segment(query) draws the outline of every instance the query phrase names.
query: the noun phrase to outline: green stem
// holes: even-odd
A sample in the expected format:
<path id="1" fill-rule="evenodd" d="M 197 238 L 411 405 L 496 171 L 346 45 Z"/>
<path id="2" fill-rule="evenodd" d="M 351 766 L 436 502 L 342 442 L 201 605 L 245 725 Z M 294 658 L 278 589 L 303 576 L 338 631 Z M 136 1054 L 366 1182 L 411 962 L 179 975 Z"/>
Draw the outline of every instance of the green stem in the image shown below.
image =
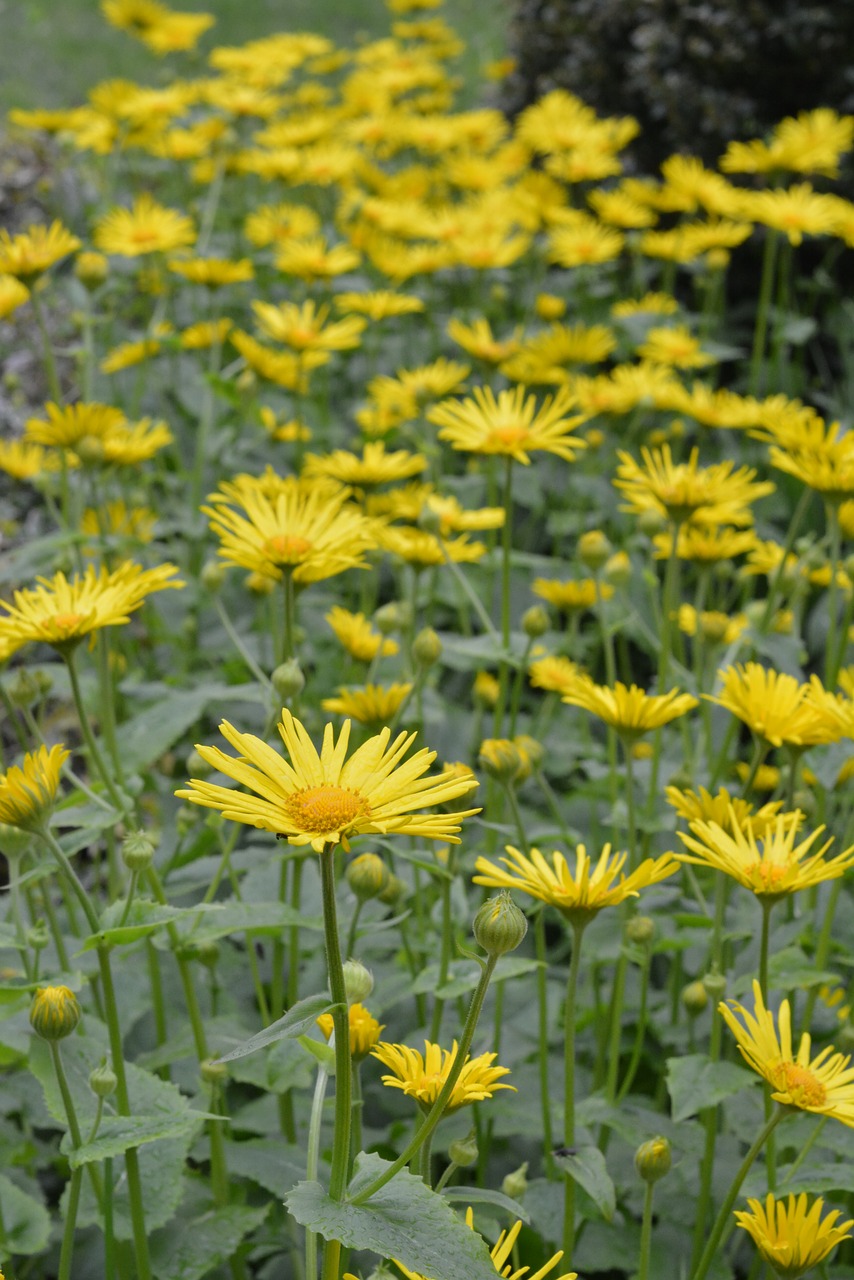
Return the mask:
<path id="1" fill-rule="evenodd" d="M 658 679 L 659 694 L 665 694 L 671 654 L 671 640 L 673 621 L 672 616 L 676 603 L 679 564 L 678 549 L 678 541 L 681 525 L 679 521 L 673 520 L 671 530 L 671 545 L 664 576 L 661 625 L 661 650 Z"/>
<path id="2" fill-rule="evenodd" d="M 485 633 L 496 639 L 498 634 L 492 621 L 485 609 L 480 599 L 471 586 L 457 563 L 453 561 L 447 550 L 443 539 L 440 536 L 437 540 L 445 562 L 460 587 L 471 604 L 484 629 Z"/>
<path id="3" fill-rule="evenodd" d="M 37 286 L 33 287 L 30 294 L 34 317 L 42 340 L 43 352 L 46 375 L 51 396 L 59 407 L 62 403 L 62 391 L 52 345 L 47 328 Z"/>
<path id="4" fill-rule="evenodd" d="M 759 392 L 768 323 L 768 313 L 773 290 L 778 234 L 776 230 L 769 227 L 766 232 L 760 288 L 757 309 L 751 360 L 749 389 L 751 396 Z"/>
<path id="5" fill-rule="evenodd" d="M 63 655 L 68 670 L 73 698 L 77 711 L 81 729 L 91 762 L 100 776 L 112 802 L 121 816 L 127 811 L 127 803 L 121 797 L 105 764 L 92 732 L 81 693 L 76 667 L 74 650 L 67 650 Z"/>
<path id="6" fill-rule="evenodd" d="M 763 999 L 767 1007 L 768 993 L 768 969 L 769 949 L 770 915 L 774 903 L 773 899 L 762 897 L 760 903 L 762 910 L 762 917 L 760 943 L 759 968 L 759 982 Z"/>
<path id="7" fill-rule="evenodd" d="M 625 791 L 626 797 L 628 821 L 629 851 L 629 870 L 635 870 L 638 864 L 637 820 L 636 816 L 635 787 L 633 756 L 633 741 L 626 737 L 622 737 L 623 752 L 626 766 Z"/>
<path id="8" fill-rule="evenodd" d="M 606 1095 L 610 1102 L 615 1100 L 618 1079 L 621 1035 L 627 961 L 626 950 L 622 946 L 615 971 L 612 998 L 608 1045 L 608 1061 L 606 1081 Z"/>
<path id="9" fill-rule="evenodd" d="M 645 1191 L 637 1280 L 648 1280 L 651 1244 L 652 1226 L 652 1217 L 654 1186 L 653 1181 L 647 1181 Z"/>
<path id="10" fill-rule="evenodd" d="M 535 926 L 535 950 L 537 963 L 538 1039 L 539 1046 L 538 1053 L 539 1086 L 543 1136 L 545 1168 L 547 1176 L 551 1176 L 554 1170 L 553 1149 L 554 1145 L 552 1127 L 548 1064 L 549 1060 L 548 1045 L 547 958 L 545 930 L 545 906 L 536 913 Z"/>
<path id="11" fill-rule="evenodd" d="M 323 1105 L 325 1098 L 328 1074 L 321 1065 L 318 1071 L 310 1116 L 308 1133 L 306 1177 L 308 1181 L 316 1181 L 318 1174 Z M 305 1237 L 305 1280 L 317 1280 L 317 1234 L 307 1229 Z"/>
<path id="12" fill-rule="evenodd" d="M 564 1124 L 563 1139 L 564 1147 L 570 1151 L 575 1145 L 575 1060 L 576 1006 L 582 937 L 586 921 L 572 923 L 573 938 L 571 960 L 568 975 L 565 1001 L 564 1028 Z M 575 1180 L 566 1172 L 564 1191 L 563 1255 L 568 1261 L 572 1257 L 575 1235 Z"/>
<path id="13" fill-rule="evenodd" d="M 267 675 L 263 672 L 247 649 L 235 628 L 220 599 L 216 597 L 215 606 L 223 627 L 232 643 L 239 653 L 252 674 L 268 695 L 274 693 L 273 686 Z"/>
<path id="14" fill-rule="evenodd" d="M 451 1161 L 445 1169 L 436 1185 L 435 1189 L 436 1193 L 440 1193 L 448 1183 L 459 1167 L 457 1164 Z"/>
<path id="15" fill-rule="evenodd" d="M 358 899 L 351 918 L 345 950 L 345 955 L 347 959 L 355 957 L 355 947 L 358 925 L 362 909 L 364 904 L 362 899 Z"/>
<path id="16" fill-rule="evenodd" d="M 494 715 L 494 733 L 497 738 L 501 735 L 508 693 L 511 622 L 511 567 L 512 545 L 512 489 L 513 467 L 512 458 L 508 456 L 505 460 L 503 503 L 505 518 L 502 530 L 501 607 L 501 635 L 503 655 L 499 671 L 499 693 L 496 703 Z"/>
<path id="17" fill-rule="evenodd" d="M 800 525 L 812 499 L 812 491 L 805 486 L 787 529 L 786 536 L 779 563 L 768 583 L 768 594 L 763 615 L 758 626 L 758 632 L 765 634 L 773 614 L 776 597 L 786 569 L 786 562 L 792 550 Z"/>
<path id="18" fill-rule="evenodd" d="M 436 1044 L 439 1039 L 445 1001 L 438 993 L 444 986 L 447 981 L 452 953 L 452 926 L 451 897 L 453 881 L 453 855 L 449 854 L 447 870 L 452 874 L 443 878 L 441 884 L 441 908 L 442 928 L 437 989 L 434 999 L 429 1039 Z"/>
<path id="19" fill-rule="evenodd" d="M 82 1166 L 72 1170 L 69 1190 L 57 1280 L 71 1280 L 71 1267 L 76 1229 L 76 1223 L 79 1206 L 83 1170 Z"/>
<path id="20" fill-rule="evenodd" d="M 831 575 L 828 601 L 829 627 L 826 645 L 824 685 L 826 689 L 832 690 L 836 682 L 841 661 L 844 654 L 847 637 L 843 633 L 841 646 L 838 643 L 839 619 L 839 588 L 838 579 L 841 567 L 841 533 L 838 507 L 836 503 L 828 501 L 826 505 L 827 522 L 830 539 L 830 565 Z"/>
<path id="21" fill-rule="evenodd" d="M 335 1113 L 329 1193 L 334 1202 L 343 1200 L 347 1184 L 350 1154 L 351 1098 L 351 1064 L 348 1005 L 340 950 L 335 892 L 334 844 L 326 844 L 320 855 L 324 924 L 328 979 L 333 1005 L 332 1009 L 335 1043 L 336 1086 L 335 1093 Z M 339 1241 L 328 1239 L 324 1251 L 323 1280 L 338 1280 L 341 1245 Z"/>
<path id="22" fill-rule="evenodd" d="M 641 971 L 641 990 L 639 1012 L 634 1045 L 626 1075 L 616 1097 L 616 1102 L 620 1103 L 629 1092 L 639 1066 L 645 1037 L 647 1014 L 651 956 L 649 947 L 645 946 L 643 963 Z"/>
<path id="23" fill-rule="evenodd" d="M 815 952 L 814 963 L 817 970 L 822 972 L 826 967 L 830 950 L 832 930 L 843 882 L 842 876 L 834 880 L 830 890 L 820 933 Z M 812 1017 L 818 994 L 818 987 L 812 986 L 807 995 L 801 1030 L 801 1035 L 810 1029 Z"/>
<path id="24" fill-rule="evenodd" d="M 126 922 L 131 909 L 137 886 L 138 880 L 138 873 L 135 869 L 131 874 L 125 904 L 118 928 L 124 926 Z"/>

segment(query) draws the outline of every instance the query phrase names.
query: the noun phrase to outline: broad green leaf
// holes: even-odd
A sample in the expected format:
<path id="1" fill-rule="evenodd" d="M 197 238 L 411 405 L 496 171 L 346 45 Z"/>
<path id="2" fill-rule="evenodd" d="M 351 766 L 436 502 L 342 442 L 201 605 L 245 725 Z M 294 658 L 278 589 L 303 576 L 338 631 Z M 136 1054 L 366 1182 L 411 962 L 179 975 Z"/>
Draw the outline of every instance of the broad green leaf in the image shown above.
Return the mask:
<path id="1" fill-rule="evenodd" d="M 612 1221 L 616 1207 L 616 1193 L 613 1181 L 607 1172 L 604 1156 L 598 1148 L 590 1146 L 579 1147 L 573 1154 L 556 1156 L 556 1163 L 575 1180 L 590 1196 L 608 1222 Z"/>
<path id="2" fill-rule="evenodd" d="M 519 1202 L 500 1192 L 480 1187 L 456 1185 L 444 1189 L 441 1194 L 451 1202 L 459 1201 L 467 1206 L 480 1203 L 485 1204 L 490 1204 L 505 1211 L 514 1219 L 520 1219 L 526 1224 L 530 1224 L 530 1216 L 525 1208 Z"/>
<path id="3" fill-rule="evenodd" d="M 681 1057 L 668 1058 L 666 1063 L 667 1085 L 672 1104 L 672 1117 L 675 1122 L 685 1119 L 736 1094 L 758 1083 L 758 1076 L 741 1067 L 728 1062 L 713 1062 L 704 1054 L 694 1054 Z"/>
<path id="4" fill-rule="evenodd" d="M 205 1115 L 188 1109 L 170 1116 L 167 1112 L 156 1115 L 111 1116 L 102 1120 L 96 1138 L 76 1149 L 72 1148 L 67 1136 L 63 1139 L 62 1148 L 68 1155 L 70 1167 L 75 1168 L 87 1163 L 98 1162 L 121 1154 L 128 1149 L 168 1138 L 175 1138 L 191 1132 L 204 1120 Z"/>
<path id="5" fill-rule="evenodd" d="M 186 1221 L 182 1215 L 179 1229 L 170 1228 L 157 1232 L 151 1241 L 151 1256 L 152 1268 L 159 1280 L 198 1280 L 214 1268 L 228 1261 L 245 1238 L 262 1223 L 269 1210 L 269 1205 L 252 1208 L 244 1206 L 228 1205 L 212 1209 L 201 1216 Z"/>
<path id="6" fill-rule="evenodd" d="M 0 1203 L 2 1207 L 4 1239 L 0 1247 L 0 1259 L 4 1260 L 15 1254 L 29 1256 L 39 1253 L 46 1248 L 50 1237 L 51 1223 L 50 1216 L 43 1203 L 23 1190 L 5 1176 L 0 1175 Z"/>
<path id="7" fill-rule="evenodd" d="M 481 1236 L 469 1229 L 454 1212 L 443 1196 L 435 1193 L 419 1178 L 402 1170 L 365 1204 L 356 1206 L 348 1201 L 335 1202 L 318 1182 L 301 1182 L 286 1198 L 286 1205 L 297 1221 L 327 1239 L 337 1239 L 350 1248 L 371 1250 L 386 1259 L 396 1258 L 410 1269 L 438 1280 L 495 1280 L 495 1269 Z M 390 1166 L 378 1154 L 363 1154 L 357 1157 L 355 1174 L 350 1186 L 350 1194 L 356 1194 Z"/>
<path id="8" fill-rule="evenodd" d="M 315 1024 L 318 1017 L 322 1014 L 331 1011 L 334 1006 L 326 994 L 318 994 L 304 999 L 295 1004 L 285 1015 L 256 1035 L 220 1057 L 217 1061 L 223 1063 L 238 1059 L 285 1038 L 298 1038 Z"/>
<path id="9" fill-rule="evenodd" d="M 165 698 L 142 710 L 120 727 L 122 760 L 124 768 L 130 772 L 144 769 L 173 746 L 202 715 L 208 700 L 207 691 L 203 690 L 174 690 Z"/>
<path id="10" fill-rule="evenodd" d="M 302 1034 L 298 1039 L 299 1045 L 319 1063 L 326 1071 L 328 1075 L 335 1076 L 335 1051 L 333 1046 L 313 1040 Z"/>
<path id="11" fill-rule="evenodd" d="M 185 1171 L 188 1154 L 193 1141 L 193 1134 L 189 1132 L 178 1138 L 168 1139 L 141 1147 L 137 1153 L 147 1229 L 150 1233 L 170 1221 L 184 1198 L 188 1184 Z M 114 1232 L 119 1240 L 132 1240 L 133 1233 L 123 1156 L 118 1157 L 113 1166 L 115 1190 L 114 1199 Z M 78 1227 L 101 1224 L 102 1219 L 92 1190 L 91 1179 L 83 1177 Z M 62 1207 L 64 1212 L 66 1193 L 63 1197 Z"/>
<path id="12" fill-rule="evenodd" d="M 322 918 L 303 915 L 285 904 L 274 902 L 255 902 L 230 899 L 221 904 L 210 904 L 203 918 L 196 924 L 183 931 L 187 941 L 198 944 L 211 942 L 236 933 L 280 934 L 287 927 L 295 926 L 320 931 L 323 927 Z"/>
<path id="13" fill-rule="evenodd" d="M 196 913 L 200 908 L 177 908 L 144 899 L 136 899 L 132 904 L 125 923 L 121 923 L 125 904 L 121 901 L 113 903 L 102 914 L 101 921 L 103 928 L 99 933 L 89 936 L 78 954 L 95 949 L 101 945 L 121 946 L 152 934 L 179 918 Z"/>
<path id="14" fill-rule="evenodd" d="M 238 1142 L 226 1141 L 225 1146 L 227 1167 L 230 1176 L 247 1178 L 267 1190 L 281 1201 L 305 1175 L 305 1153 L 297 1146 L 289 1146 L 280 1139 L 268 1139 L 262 1138 Z"/>
<path id="15" fill-rule="evenodd" d="M 439 964 L 432 964 L 423 969 L 413 983 L 411 989 L 414 994 L 425 993 L 435 993 L 447 1000 L 454 999 L 475 989 L 480 978 L 480 967 L 475 963 L 464 960 L 451 962 L 447 981 L 439 987 Z M 535 960 L 519 956 L 507 955 L 499 960 L 493 979 L 493 983 L 521 976 L 536 970 L 539 963 Z"/>

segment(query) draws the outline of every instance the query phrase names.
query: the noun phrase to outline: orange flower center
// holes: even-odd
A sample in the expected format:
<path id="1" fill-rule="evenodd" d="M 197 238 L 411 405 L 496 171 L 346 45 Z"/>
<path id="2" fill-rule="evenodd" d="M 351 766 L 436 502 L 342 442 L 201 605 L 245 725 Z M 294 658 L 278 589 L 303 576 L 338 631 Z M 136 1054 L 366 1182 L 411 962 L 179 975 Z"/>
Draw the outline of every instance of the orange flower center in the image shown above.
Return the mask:
<path id="1" fill-rule="evenodd" d="M 53 634 L 67 636 L 78 627 L 82 620 L 82 615 L 75 613 L 60 613 L 55 615 L 47 621 L 47 627 Z"/>
<path id="2" fill-rule="evenodd" d="M 129 238 L 133 244 L 144 245 L 153 243 L 158 240 L 160 234 L 159 229 L 150 227 L 137 227 L 130 231 Z"/>
<path id="3" fill-rule="evenodd" d="M 323 834 L 341 832 L 350 827 L 359 817 L 369 817 L 371 812 L 370 804 L 359 792 L 333 785 L 325 784 L 304 789 L 295 793 L 288 799 L 287 810 L 295 825 L 303 831 Z"/>
<path id="4" fill-rule="evenodd" d="M 282 564 L 296 564 L 304 560 L 312 548 L 312 543 L 305 539 L 297 536 L 283 535 L 276 535 L 264 542 L 263 551 L 274 562 Z"/>
<path id="5" fill-rule="evenodd" d="M 757 861 L 746 868 L 747 874 L 753 882 L 757 893 L 772 895 L 786 892 L 783 884 L 788 868 L 784 865 L 761 861 Z"/>
<path id="6" fill-rule="evenodd" d="M 503 426 L 499 426 L 492 429 L 490 436 L 492 441 L 503 446 L 510 450 L 522 445 L 528 438 L 529 432 L 527 427 L 517 424 L 510 424 Z"/>
<path id="7" fill-rule="evenodd" d="M 807 1109 L 820 1107 L 826 1103 L 826 1089 L 809 1068 L 793 1063 L 783 1062 L 774 1071 L 774 1083 L 778 1090 L 788 1092 L 793 1105 Z"/>

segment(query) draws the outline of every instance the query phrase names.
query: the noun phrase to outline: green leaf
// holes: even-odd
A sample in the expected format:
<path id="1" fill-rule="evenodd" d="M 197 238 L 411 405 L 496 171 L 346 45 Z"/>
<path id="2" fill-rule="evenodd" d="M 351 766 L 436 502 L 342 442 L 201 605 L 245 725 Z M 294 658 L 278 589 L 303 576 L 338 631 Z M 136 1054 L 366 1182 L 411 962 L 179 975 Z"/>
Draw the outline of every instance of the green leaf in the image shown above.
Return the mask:
<path id="1" fill-rule="evenodd" d="M 122 759 L 123 766 L 128 773 L 144 769 L 173 746 L 201 716 L 209 699 L 208 690 L 174 690 L 165 698 L 144 709 L 120 727 Z"/>
<path id="2" fill-rule="evenodd" d="M 505 1211 L 514 1219 L 520 1219 L 526 1224 L 530 1224 L 530 1216 L 525 1208 L 519 1202 L 500 1192 L 481 1187 L 456 1185 L 444 1189 L 441 1194 L 450 1201 L 459 1201 L 467 1206 L 479 1203 L 490 1204 Z"/>
<path id="3" fill-rule="evenodd" d="M 668 1059 L 666 1063 L 668 1089 L 672 1104 L 672 1117 L 675 1122 L 685 1119 L 736 1094 L 758 1083 L 758 1076 L 741 1067 L 727 1062 L 714 1062 L 701 1053 Z"/>
<path id="4" fill-rule="evenodd" d="M 556 1156 L 556 1163 L 567 1173 L 587 1192 L 607 1221 L 612 1222 L 616 1207 L 616 1193 L 613 1181 L 607 1172 L 605 1158 L 599 1149 L 591 1146 L 579 1147 L 573 1154 Z"/>
<path id="5" fill-rule="evenodd" d="M 445 983 L 439 988 L 439 964 L 432 964 L 423 969 L 413 983 L 411 990 L 414 994 L 425 993 L 436 993 L 446 1000 L 454 999 L 475 989 L 480 979 L 481 970 L 477 964 L 469 961 L 452 961 L 449 967 L 449 976 Z M 536 970 L 539 964 L 535 959 L 509 955 L 499 959 L 493 979 L 493 983 L 518 977 Z"/>
<path id="6" fill-rule="evenodd" d="M 164 1113 L 153 1115 L 113 1116 L 102 1120 L 97 1136 L 92 1142 L 85 1143 L 76 1150 L 72 1148 L 67 1134 L 63 1140 L 62 1149 L 68 1154 L 70 1167 L 75 1168 L 87 1163 L 98 1162 L 118 1155 L 129 1149 L 162 1139 L 178 1137 L 193 1131 L 205 1118 L 203 1113 L 186 1110 L 181 1113 L 171 1115 Z"/>
<path id="7" fill-rule="evenodd" d="M 394 1258 L 410 1269 L 438 1280 L 495 1280 L 495 1270 L 484 1241 L 460 1220 L 442 1195 L 436 1194 L 419 1178 L 403 1169 L 365 1204 L 356 1206 L 348 1201 L 335 1202 L 318 1182 L 301 1182 L 286 1198 L 286 1204 L 296 1221 L 328 1239 L 339 1239 L 346 1247 L 371 1250 L 386 1259 Z M 361 1153 L 356 1160 L 356 1171 L 349 1190 L 354 1195 L 390 1167 L 379 1155 Z"/>
<path id="8" fill-rule="evenodd" d="M 335 1076 L 335 1051 L 333 1046 L 313 1040 L 302 1034 L 298 1039 L 299 1045 L 317 1061 L 326 1071 L 328 1075 Z"/>
<path id="9" fill-rule="evenodd" d="M 51 1222 L 49 1213 L 41 1202 L 24 1191 L 8 1178 L 0 1174 L 0 1202 L 2 1206 L 3 1224 L 5 1236 L 0 1248 L 0 1259 L 7 1259 L 14 1254 L 31 1255 L 39 1253 L 46 1248 L 50 1237 Z"/>
<path id="10" fill-rule="evenodd" d="M 297 1038 L 313 1026 L 320 1015 L 332 1010 L 334 1006 L 325 993 L 304 998 L 296 1004 L 282 1017 L 259 1033 L 219 1058 L 216 1062 L 223 1063 L 243 1057 L 280 1040 L 287 1038 Z"/>
<path id="11" fill-rule="evenodd" d="M 200 908 L 177 908 L 144 899 L 133 901 L 125 923 L 121 923 L 125 902 L 119 901 L 112 904 L 102 913 L 101 921 L 103 928 L 99 933 L 89 936 L 77 955 L 103 945 L 122 946 L 154 933 L 179 918 L 197 913 Z"/>
<path id="12" fill-rule="evenodd" d="M 244 1177 L 256 1183 L 281 1201 L 305 1175 L 305 1155 L 298 1146 L 288 1146 L 280 1139 L 261 1138 L 243 1141 L 226 1141 L 225 1146 L 227 1167 L 230 1177 Z"/>
<path id="13" fill-rule="evenodd" d="M 274 902 L 242 902 L 235 899 L 230 899 L 221 904 L 209 904 L 207 911 L 199 923 L 186 930 L 185 938 L 195 944 L 207 943 L 237 933 L 270 934 L 281 934 L 286 927 L 295 926 L 320 931 L 323 927 L 322 918 L 304 915 L 285 904 Z"/>
<path id="14" fill-rule="evenodd" d="M 203 1215 L 187 1221 L 182 1218 L 179 1230 L 171 1229 L 156 1232 L 151 1241 L 151 1256 L 152 1268 L 159 1280 L 198 1280 L 214 1268 L 226 1262 L 234 1253 L 246 1236 L 260 1225 L 269 1211 L 269 1205 L 253 1208 L 234 1205 L 227 1205 L 212 1209 Z"/>

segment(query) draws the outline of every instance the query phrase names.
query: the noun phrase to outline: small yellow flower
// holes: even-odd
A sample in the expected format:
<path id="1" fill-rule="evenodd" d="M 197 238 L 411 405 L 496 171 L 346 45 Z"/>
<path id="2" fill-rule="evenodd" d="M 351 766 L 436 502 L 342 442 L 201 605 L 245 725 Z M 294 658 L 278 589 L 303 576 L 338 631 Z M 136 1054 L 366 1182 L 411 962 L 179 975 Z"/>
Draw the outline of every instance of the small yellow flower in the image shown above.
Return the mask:
<path id="1" fill-rule="evenodd" d="M 835 1209 L 822 1218 L 824 1201 L 817 1197 L 811 1204 L 805 1192 L 798 1196 L 789 1193 L 787 1200 L 777 1199 L 769 1191 L 764 1204 L 756 1199 L 748 1199 L 749 1211 L 736 1211 L 735 1216 L 738 1225 L 750 1233 L 762 1257 L 782 1280 L 794 1280 L 826 1259 L 838 1243 L 851 1237 L 850 1229 L 854 1224 L 854 1219 L 835 1225 L 843 1213 Z"/>
<path id="2" fill-rule="evenodd" d="M 734 796 L 722 785 L 714 796 L 702 786 L 696 791 L 688 789 L 682 790 L 672 785 L 665 788 L 666 801 L 674 808 L 678 816 L 691 823 L 698 822 L 715 823 L 729 835 L 733 834 L 733 821 L 740 827 L 749 822 L 751 830 L 756 838 L 761 838 L 782 808 L 782 801 L 768 802 L 756 811 L 752 804 L 740 797 Z"/>
<path id="3" fill-rule="evenodd" d="M 568 691 L 563 694 L 562 700 L 570 705 L 583 707 L 612 727 L 624 738 L 632 739 L 659 728 L 698 706 L 698 699 L 674 689 L 663 695 L 650 695 L 636 685 L 629 687 L 618 681 L 613 688 L 599 685 L 583 674 Z"/>
<path id="4" fill-rule="evenodd" d="M 749 727 L 753 733 L 775 747 L 784 745 L 801 748 L 838 741 L 847 731 L 846 721 L 850 718 L 850 711 L 843 700 L 824 690 L 816 676 L 804 685 L 788 673 L 779 673 L 753 661 L 718 672 L 723 682 L 718 695 L 702 695 L 708 700 L 726 708 Z"/>
<path id="5" fill-rule="evenodd" d="M 435 1102 L 455 1062 L 458 1050 L 457 1041 L 453 1042 L 452 1051 L 444 1050 L 438 1045 L 425 1040 L 425 1055 L 402 1044 L 379 1043 L 371 1054 L 393 1073 L 382 1077 L 383 1084 L 399 1089 L 427 1108 Z M 498 1081 L 509 1072 L 508 1068 L 492 1065 L 497 1055 L 493 1053 L 485 1053 L 474 1058 L 468 1057 L 456 1082 L 447 1105 L 448 1113 L 464 1105 L 491 1098 L 498 1089 L 514 1089 Z"/>
<path id="6" fill-rule="evenodd" d="M 746 467 L 738 468 L 729 460 L 706 467 L 699 467 L 697 449 L 693 450 L 687 463 L 674 464 L 669 444 L 656 449 L 642 448 L 643 466 L 623 450 L 618 452 L 620 463 L 614 484 L 628 499 L 623 509 L 638 514 L 651 510 L 675 522 L 690 522 L 707 526 L 721 524 L 745 526 L 753 522 L 749 504 L 775 490 L 771 482 L 756 482 L 756 470 Z"/>
<path id="7" fill-rule="evenodd" d="M 61 767 L 71 753 L 62 746 L 56 745 L 49 750 L 43 745 L 35 752 L 25 754 L 22 766 L 11 766 L 5 774 L 0 774 L 0 822 L 26 830 L 34 830 L 40 827 L 53 806 L 59 786 Z"/>
<path id="8" fill-rule="evenodd" d="M 5 319 L 30 298 L 30 291 L 21 281 L 11 274 L 0 274 L 0 319 Z"/>
<path id="9" fill-rule="evenodd" d="M 593 579 L 568 580 L 564 581 L 550 579 L 538 578 L 533 581 L 531 589 L 534 594 L 545 600 L 560 612 L 577 613 L 594 608 L 598 598 L 608 600 L 614 595 L 614 588 L 606 583 L 599 584 Z"/>
<path id="10" fill-rule="evenodd" d="M 574 688 L 581 674 L 580 668 L 569 659 L 561 655 L 549 655 L 533 660 L 529 667 L 529 677 L 532 687 L 552 692 L 566 693 Z"/>
<path id="11" fill-rule="evenodd" d="M 116 207 L 103 216 L 95 226 L 94 243 L 105 253 L 128 257 L 135 257 L 146 254 L 169 251 L 195 243 L 196 234 L 191 220 L 186 216 L 159 204 L 146 192 L 134 201 L 130 209 Z"/>
<path id="12" fill-rule="evenodd" d="M 410 683 L 397 682 L 389 686 L 369 684 L 360 689 L 339 688 L 337 696 L 321 700 L 321 705 L 324 711 L 349 717 L 361 723 L 371 725 L 381 725 L 392 720 L 407 700 L 414 686 Z"/>
<path id="13" fill-rule="evenodd" d="M 355 1061 L 360 1061 L 375 1047 L 386 1024 L 380 1024 L 361 1003 L 357 1002 L 350 1005 L 348 1009 L 351 1058 Z M 327 1041 L 331 1038 L 334 1029 L 332 1013 L 319 1015 L 317 1022 Z"/>
<path id="14" fill-rule="evenodd" d="M 642 358 L 655 363 L 669 365 L 679 368 L 693 368 L 706 366 L 714 362 L 714 357 L 702 351 L 699 342 L 685 326 L 663 326 L 650 329 L 643 344 L 637 348 L 637 354 Z"/>
<path id="15" fill-rule="evenodd" d="M 329 306 L 317 306 L 314 301 L 309 300 L 300 305 L 285 302 L 278 305 L 257 301 L 252 304 L 259 326 L 265 335 L 290 347 L 299 352 L 310 350 L 335 351 L 349 350 L 358 347 L 367 322 L 361 316 L 351 316 L 329 323 Z"/>
<path id="16" fill-rule="evenodd" d="M 38 224 L 13 237 L 4 229 L 0 229 L 0 272 L 28 282 L 39 276 L 57 262 L 81 246 L 81 241 L 55 220 L 49 227 Z"/>
<path id="17" fill-rule="evenodd" d="M 440 438 L 449 440 L 454 448 L 461 451 L 505 456 L 526 465 L 530 464 L 530 451 L 542 451 L 552 453 L 571 462 L 586 443 L 570 433 L 586 419 L 582 414 L 570 416 L 569 411 L 575 404 L 573 397 L 563 388 L 553 397 L 548 397 L 538 409 L 534 395 L 526 398 L 525 387 L 520 385 L 511 390 L 500 391 L 497 398 L 490 387 L 475 387 L 474 399 L 445 401 L 428 411 L 427 418 L 440 427 Z"/>
<path id="18" fill-rule="evenodd" d="M 386 452 L 383 441 L 373 441 L 365 443 L 361 456 L 345 450 L 337 450 L 325 455 L 310 454 L 306 456 L 303 475 L 307 478 L 319 476 L 335 480 L 342 484 L 362 487 L 400 481 L 420 474 L 428 468 L 427 459 L 422 454 L 401 450 Z"/>
<path id="19" fill-rule="evenodd" d="M 202 285 L 212 289 L 235 283 L 253 280 L 254 270 L 250 259 L 231 260 L 218 258 L 175 258 L 168 261 L 169 270 L 191 283 Z"/>
<path id="20" fill-rule="evenodd" d="M 364 662 L 372 662 L 377 655 L 392 656 L 398 652 L 400 646 L 392 639 L 383 637 L 371 624 L 364 614 L 351 612 L 339 606 L 334 607 L 324 616 L 341 644 L 354 659 Z"/>

